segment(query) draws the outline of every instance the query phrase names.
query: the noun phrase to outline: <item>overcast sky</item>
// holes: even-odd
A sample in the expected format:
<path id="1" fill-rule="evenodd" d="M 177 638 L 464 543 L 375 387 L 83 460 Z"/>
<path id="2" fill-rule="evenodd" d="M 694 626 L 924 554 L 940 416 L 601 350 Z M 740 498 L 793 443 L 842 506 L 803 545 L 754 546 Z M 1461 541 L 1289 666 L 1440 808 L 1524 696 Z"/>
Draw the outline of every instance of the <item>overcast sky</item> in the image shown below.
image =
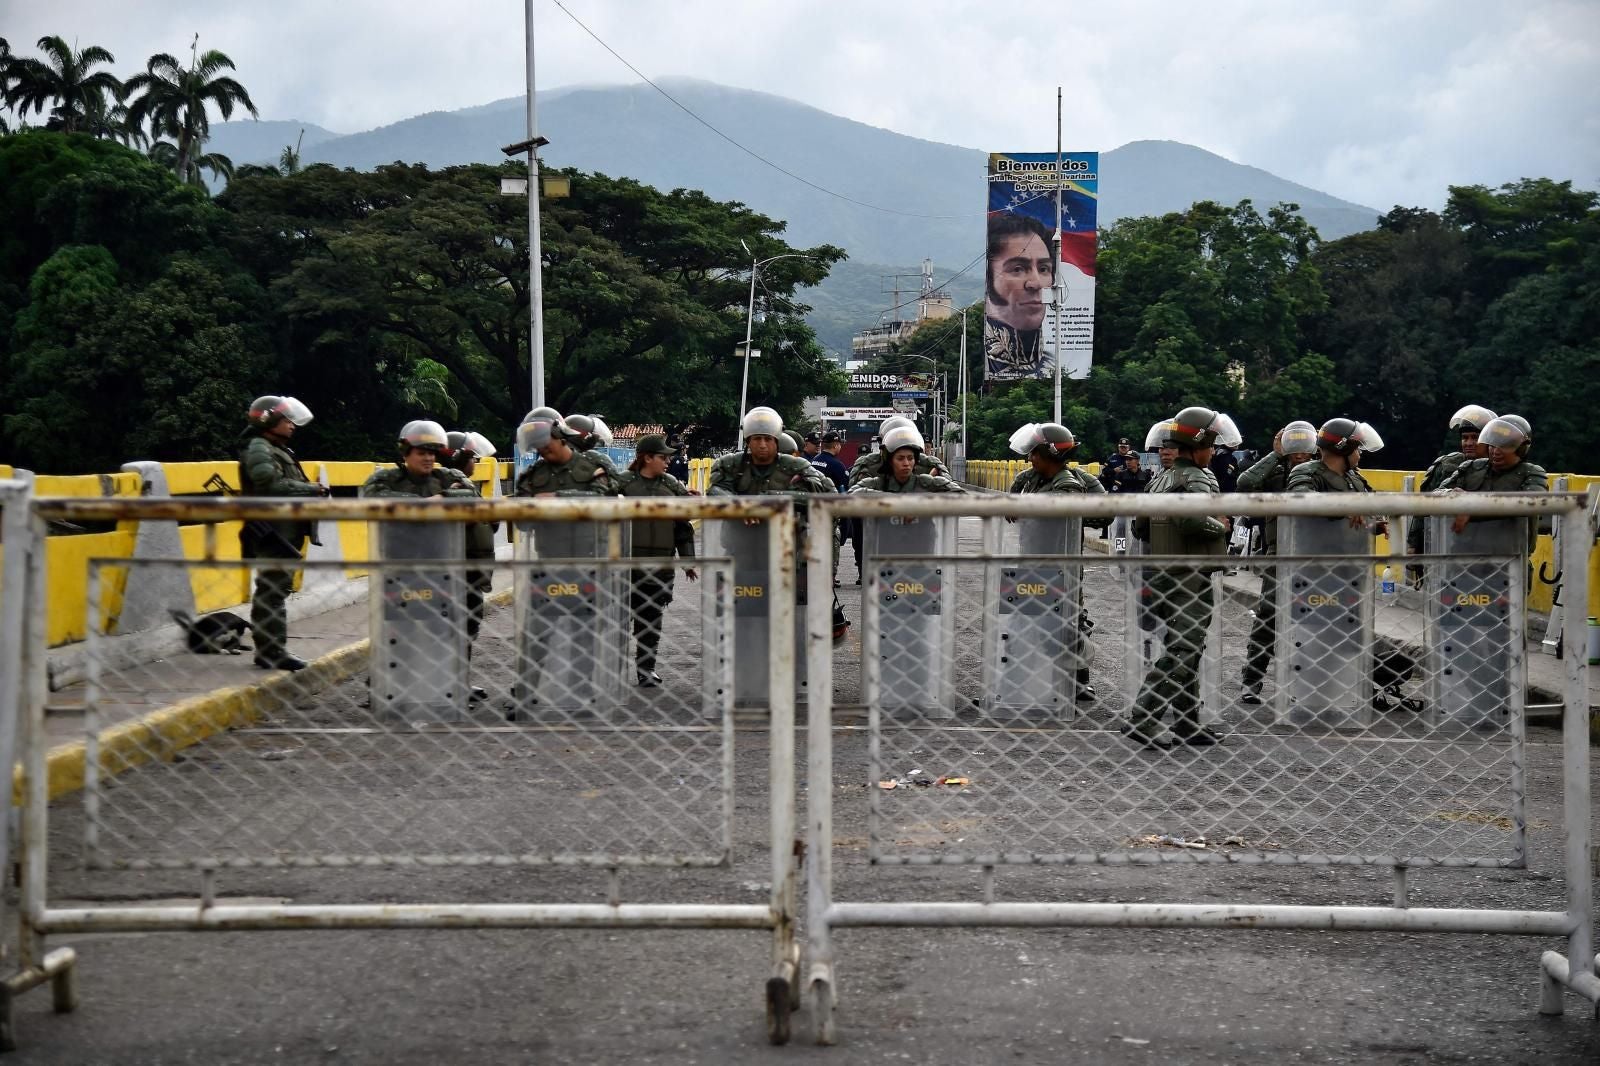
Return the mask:
<path id="1" fill-rule="evenodd" d="M 683 75 L 780 94 L 840 115 L 919 137 L 987 150 L 1054 150 L 1055 85 L 1065 86 L 1066 148 L 1108 150 L 1135 139 L 1178 139 L 1379 210 L 1398 204 L 1440 207 L 1449 184 L 1498 184 L 1525 176 L 1546 176 L 1600 188 L 1600 0 L 1117 0 L 1033 5 L 926 0 L 561 0 L 568 10 L 647 76 Z M 432 110 L 449 110 L 518 94 L 524 85 L 523 6 L 519 0 L 50 0 L 0 0 L 0 33 L 25 55 L 45 33 L 110 49 L 124 78 L 154 52 L 186 53 L 191 37 L 231 55 L 263 118 L 296 119 L 351 133 Z M 550 0 L 534 0 L 539 88 L 638 80 Z"/>

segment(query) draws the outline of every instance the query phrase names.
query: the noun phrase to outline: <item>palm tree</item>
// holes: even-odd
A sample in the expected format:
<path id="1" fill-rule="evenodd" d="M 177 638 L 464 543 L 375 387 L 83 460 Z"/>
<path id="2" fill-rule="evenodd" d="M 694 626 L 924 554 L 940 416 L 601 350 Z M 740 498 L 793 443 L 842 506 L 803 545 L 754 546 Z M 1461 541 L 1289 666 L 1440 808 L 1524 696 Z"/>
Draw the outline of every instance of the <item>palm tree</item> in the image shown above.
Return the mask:
<path id="1" fill-rule="evenodd" d="M 68 133 L 78 130 L 85 119 L 97 106 L 103 110 L 106 95 L 121 99 L 123 84 L 109 71 L 90 71 L 95 65 L 114 63 L 113 55 L 100 46 L 90 46 L 75 53 L 60 36 L 46 36 L 36 43 L 49 62 L 30 57 L 10 57 L 5 66 L 7 85 L 5 103 L 23 115 L 30 108 L 39 113 L 51 106 L 50 125 Z"/>
<path id="2" fill-rule="evenodd" d="M 222 153 L 207 153 L 192 157 L 183 163 L 180 170 L 178 146 L 169 141 L 159 140 L 150 146 L 146 156 L 152 161 L 173 170 L 181 182 L 199 188 L 207 188 L 201 172 L 209 171 L 213 177 L 232 181 L 236 170 L 230 158 Z"/>
<path id="3" fill-rule="evenodd" d="M 230 58 L 215 49 L 199 55 L 194 45 L 190 65 L 186 70 L 171 54 L 158 54 L 149 59 L 146 72 L 131 77 L 126 84 L 128 95 L 135 98 L 129 108 L 129 120 L 138 126 L 149 120 L 153 134 L 173 138 L 175 153 L 171 164 L 181 181 L 200 168 L 194 162 L 209 134 L 208 105 L 215 104 L 224 119 L 230 118 L 236 105 L 245 108 L 252 117 L 260 117 L 245 88 L 232 77 L 216 77 L 219 71 L 236 69 Z"/>
<path id="4" fill-rule="evenodd" d="M 11 51 L 8 41 L 4 38 L 0 38 L 0 107 L 8 106 L 7 99 L 11 81 L 9 68 L 11 60 Z M 4 118 L 0 116 L 0 134 L 10 133 L 9 128 Z"/>
<path id="5" fill-rule="evenodd" d="M 130 146 L 137 144 L 142 148 L 150 141 L 142 125 L 129 122 L 128 107 L 120 101 L 110 108 L 105 107 L 105 101 L 101 100 L 92 105 L 82 121 L 81 130 L 99 139 L 115 140 Z"/>

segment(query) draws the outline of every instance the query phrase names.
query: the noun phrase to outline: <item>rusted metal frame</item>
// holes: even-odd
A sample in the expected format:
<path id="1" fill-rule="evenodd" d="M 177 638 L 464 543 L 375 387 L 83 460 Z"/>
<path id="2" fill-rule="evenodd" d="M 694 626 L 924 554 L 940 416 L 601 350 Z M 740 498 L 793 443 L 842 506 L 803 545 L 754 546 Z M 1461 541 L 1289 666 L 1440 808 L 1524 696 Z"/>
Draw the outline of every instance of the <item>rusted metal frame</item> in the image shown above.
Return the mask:
<path id="1" fill-rule="evenodd" d="M 1219 497 L 1199 494 L 963 494 L 854 494 L 819 498 L 819 504 L 829 517 L 935 517 L 944 515 L 1022 517 L 1206 516 L 1219 512 Z M 1240 493 L 1227 495 L 1226 510 L 1232 515 L 1340 517 L 1384 513 L 1395 515 L 1461 514 L 1501 518 L 1573 513 L 1584 505 L 1581 494 L 1529 493 L 1472 493 L 1444 495 L 1387 493 Z"/>
<path id="2" fill-rule="evenodd" d="M 641 518 L 664 519 L 772 519 L 793 506 L 785 497 L 581 497 L 462 499 L 336 498 L 331 499 L 229 498 L 196 496 L 169 498 L 37 498 L 32 510 L 45 519 L 84 522 L 169 520 L 207 522 L 260 520 L 449 522 L 542 521 L 579 521 L 614 522 Z"/>
<path id="3" fill-rule="evenodd" d="M 807 611 L 808 698 L 807 777 L 808 782 L 806 987 L 817 1044 L 833 1042 L 832 1008 L 835 998 L 833 946 L 827 915 L 832 902 L 833 774 L 833 667 L 830 618 L 820 611 Z M 821 538 L 812 538 L 807 547 L 808 600 L 812 603 L 831 602 L 831 556 Z M 829 520 L 817 497 L 811 500 L 809 522 L 813 528 L 825 528 Z M 863 602 L 869 599 L 863 584 Z"/>
<path id="4" fill-rule="evenodd" d="M 768 596 L 769 652 L 772 657 L 769 679 L 769 797 L 771 885 L 769 924 L 773 932 L 772 978 L 783 979 L 790 989 L 796 986 L 799 957 L 797 934 L 797 855 L 794 749 L 796 674 L 795 663 L 796 647 L 797 563 L 799 548 L 794 504 L 787 500 L 767 522 Z M 808 603 L 807 616 L 829 617 L 826 606 L 831 596 Z"/>

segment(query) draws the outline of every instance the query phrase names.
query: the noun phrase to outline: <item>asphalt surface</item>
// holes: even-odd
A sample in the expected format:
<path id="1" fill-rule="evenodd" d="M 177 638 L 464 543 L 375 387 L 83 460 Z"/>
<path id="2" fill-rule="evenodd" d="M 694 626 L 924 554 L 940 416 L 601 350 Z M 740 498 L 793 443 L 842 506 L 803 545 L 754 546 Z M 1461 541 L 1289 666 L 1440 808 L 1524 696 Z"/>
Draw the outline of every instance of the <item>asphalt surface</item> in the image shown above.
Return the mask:
<path id="1" fill-rule="evenodd" d="M 839 1046 L 814 1049 L 803 1009 L 790 1047 L 767 1045 L 761 992 L 769 970 L 770 933 L 733 931 L 299 932 L 58 936 L 79 951 L 80 1009 L 53 1016 L 45 990 L 17 1000 L 18 1063 L 557 1062 L 965 1061 L 970 1062 L 1597 1062 L 1600 1031 L 1576 996 L 1556 1019 L 1537 1015 L 1538 954 L 1562 941 L 1498 936 L 1130 930 L 891 929 L 837 931 Z M 964 702 L 953 719 L 888 718 L 875 765 L 861 714 L 844 709 L 835 723 L 835 899 L 981 900 L 980 872 L 971 866 L 872 866 L 871 852 L 956 855 L 1004 843 L 1046 852 L 1068 839 L 1111 850 L 1158 831 L 1266 852 L 1385 845 L 1495 861 L 1511 853 L 1513 830 L 1502 819 L 1511 757 L 1503 736 L 1443 738 L 1408 718 L 1387 727 L 1410 761 L 1377 763 L 1357 745 L 1287 729 L 1235 700 L 1247 615 L 1229 610 L 1219 720 L 1233 736 L 1221 749 L 1135 753 L 1114 730 L 1123 707 L 1119 589 L 1103 574 L 1088 581 L 1097 698 L 1073 718 L 1000 723 Z M 693 601 L 681 588 L 664 693 L 629 693 L 628 729 L 598 729 L 580 714 L 511 729 L 503 723 L 510 612 L 492 612 L 474 664 L 492 698 L 467 729 L 398 731 L 364 707 L 364 677 L 283 704 L 253 729 L 234 732 L 122 777 L 101 796 L 100 858 L 369 853 L 514 854 L 631 848 L 677 857 L 717 849 L 724 732 L 700 713 Z M 1389 905 L 1389 868 L 1180 862 L 1152 866 L 1060 865 L 1001 868 L 997 899 Z M 234 868 L 218 874 L 219 902 L 604 902 L 605 872 L 568 866 L 418 868 Z M 1559 734 L 1536 725 L 1525 740 L 1526 870 L 1485 866 L 1412 872 L 1411 905 L 1555 910 L 1564 907 Z M 766 735 L 744 715 L 733 733 L 733 845 L 728 867 L 625 871 L 623 901 L 763 903 L 769 891 Z M 194 900 L 200 878 L 190 870 L 85 869 L 83 797 L 74 795 L 51 806 L 52 903 Z M 837 701 L 859 701 L 860 625 L 834 654 Z M 982 685 L 983 650 L 960 640 L 952 682 L 970 696 Z M 911 772 L 969 778 L 969 785 L 878 789 L 876 780 Z M 840 596 L 852 620 L 861 610 L 847 549 Z M 803 807 L 808 790 L 802 729 L 796 769 Z"/>

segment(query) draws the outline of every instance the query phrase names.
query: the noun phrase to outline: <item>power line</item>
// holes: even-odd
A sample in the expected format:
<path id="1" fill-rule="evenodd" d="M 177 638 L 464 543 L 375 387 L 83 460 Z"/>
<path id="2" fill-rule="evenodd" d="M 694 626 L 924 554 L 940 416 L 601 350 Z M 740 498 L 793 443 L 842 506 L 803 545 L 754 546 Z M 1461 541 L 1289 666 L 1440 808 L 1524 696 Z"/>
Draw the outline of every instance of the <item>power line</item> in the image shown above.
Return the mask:
<path id="1" fill-rule="evenodd" d="M 898 216 L 934 220 L 958 220 L 976 217 L 971 212 L 960 214 L 927 214 L 900 210 L 866 202 L 825 187 L 789 170 L 745 145 L 706 120 L 651 79 L 646 76 L 575 15 L 559 0 L 551 1 L 581 29 L 636 76 L 693 119 L 717 136 L 761 163 L 818 192 L 861 207 Z M 1053 189 L 1017 202 L 1013 207 L 1054 195 Z"/>

